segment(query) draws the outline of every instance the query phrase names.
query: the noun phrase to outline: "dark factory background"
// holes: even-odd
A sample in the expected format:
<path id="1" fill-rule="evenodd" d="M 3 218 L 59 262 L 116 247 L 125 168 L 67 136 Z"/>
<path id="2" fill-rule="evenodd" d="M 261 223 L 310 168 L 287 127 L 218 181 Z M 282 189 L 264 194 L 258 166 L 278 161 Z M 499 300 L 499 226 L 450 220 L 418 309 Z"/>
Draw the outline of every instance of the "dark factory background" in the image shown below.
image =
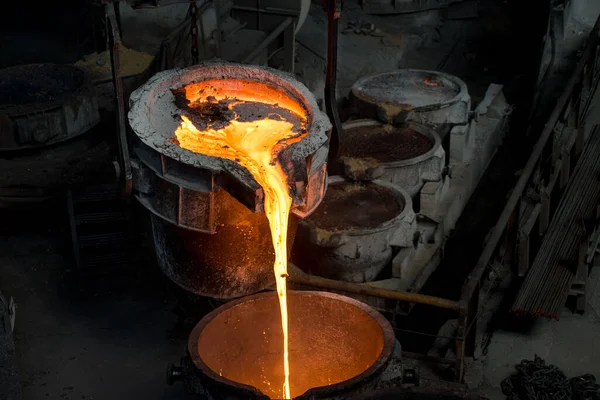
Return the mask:
<path id="1" fill-rule="evenodd" d="M 6 2 L 0 20 L 0 399 L 217 399 L 278 398 L 284 379 L 282 336 L 276 282 L 287 284 L 290 333 L 290 379 L 293 398 L 348 399 L 531 399 L 559 393 L 564 398 L 600 398 L 600 388 L 591 375 L 600 372 L 597 273 L 600 189 L 598 85 L 599 3 L 592 0 L 197 0 L 64 1 L 56 3 Z M 274 148 L 269 166 L 279 165 L 290 199 L 286 272 L 275 272 L 269 194 L 245 163 L 241 141 L 227 142 L 237 156 L 206 157 L 186 135 L 184 116 L 217 132 L 251 121 L 271 127 L 282 121 L 303 125 L 296 139 Z M 547 377 L 532 385 L 535 373 Z"/>

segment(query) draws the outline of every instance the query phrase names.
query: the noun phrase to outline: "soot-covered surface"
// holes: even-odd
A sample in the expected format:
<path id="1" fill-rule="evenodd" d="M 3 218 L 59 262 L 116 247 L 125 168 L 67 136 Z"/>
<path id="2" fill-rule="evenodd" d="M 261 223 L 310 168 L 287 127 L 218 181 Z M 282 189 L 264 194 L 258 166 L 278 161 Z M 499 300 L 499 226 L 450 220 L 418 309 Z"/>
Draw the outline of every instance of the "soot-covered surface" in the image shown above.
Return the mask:
<path id="1" fill-rule="evenodd" d="M 309 221 L 319 228 L 329 230 L 365 229 L 374 228 L 396 217 L 405 207 L 387 188 L 371 183 L 362 184 L 349 182 L 342 182 L 334 184 L 330 184 L 327 190 L 325 198 L 315 212 L 309 217 Z"/>
<path id="2" fill-rule="evenodd" d="M 421 155 L 426 153 L 433 147 L 434 143 L 431 139 L 411 128 L 405 125 L 398 126 L 386 125 L 377 125 L 373 126 L 364 126 L 352 128 L 344 131 L 344 145 L 340 156 L 350 158 L 370 158 L 380 162 L 391 162 L 407 160 Z"/>
<path id="3" fill-rule="evenodd" d="M 67 96 L 80 88 L 84 81 L 84 74 L 82 70 L 69 65 L 43 64 L 34 64 L 30 65 L 13 67 L 0 70 L 0 108 L 56 101 Z"/>
<path id="4" fill-rule="evenodd" d="M 439 73 L 430 73 L 423 71 L 404 70 L 391 73 L 381 74 L 360 79 L 352 88 L 352 92 L 361 99 L 377 102 L 383 102 L 391 104 L 405 104 L 414 107 L 423 107 L 450 101 L 460 94 L 461 86 L 450 77 Z"/>
<path id="5" fill-rule="evenodd" d="M 19 213 L 4 209 L 0 216 L 6 223 L 0 226 L 0 289 L 5 296 L 14 298 L 17 308 L 14 334 L 24 399 L 49 399 L 72 400 L 113 399 L 192 400 L 197 397 L 186 394 L 182 385 L 167 386 L 164 377 L 167 363 L 176 362 L 183 355 L 188 335 L 193 325 L 183 324 L 188 317 L 195 324 L 206 311 L 196 313 L 192 307 L 182 308 L 179 299 L 186 295 L 167 279 L 156 266 L 146 223 L 139 219 L 135 223 L 139 230 L 130 251 L 139 254 L 139 262 L 126 267 L 120 267 L 117 275 L 97 276 L 85 286 L 69 281 L 65 272 L 73 268 L 67 216 L 59 211 L 63 208 L 61 202 L 54 207 L 42 208 Z M 0 399 L 5 399 L 4 388 L 0 386 Z"/>
<path id="6" fill-rule="evenodd" d="M 292 131 L 298 133 L 302 133 L 306 127 L 303 119 L 291 111 L 276 104 L 273 105 L 265 103 L 249 101 L 244 101 L 233 98 L 222 99 L 220 100 L 213 96 L 207 96 L 206 101 L 198 102 L 190 102 L 186 97 L 184 88 L 172 91 L 175 97 L 175 103 L 182 115 L 190 119 L 194 126 L 200 130 L 212 129 L 217 130 L 225 128 L 234 120 L 241 122 L 250 122 L 268 119 L 283 121 L 287 121 L 293 125 Z"/>

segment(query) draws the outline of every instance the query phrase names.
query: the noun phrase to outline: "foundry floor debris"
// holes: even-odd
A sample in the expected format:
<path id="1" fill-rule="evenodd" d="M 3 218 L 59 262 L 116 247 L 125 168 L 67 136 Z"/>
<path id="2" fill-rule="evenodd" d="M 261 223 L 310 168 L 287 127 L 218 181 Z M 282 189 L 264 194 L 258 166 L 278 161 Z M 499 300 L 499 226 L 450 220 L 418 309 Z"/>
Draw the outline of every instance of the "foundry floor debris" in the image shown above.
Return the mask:
<path id="1" fill-rule="evenodd" d="M 522 360 L 521 363 L 515 366 L 517 372 L 505 379 L 502 383 L 502 392 L 506 395 L 508 400 L 543 400 L 548 399 L 565 400 L 570 399 L 593 400 L 600 399 L 600 385 L 596 381 L 596 377 L 591 374 L 587 374 L 575 377 L 569 379 L 557 366 L 551 364 L 547 364 L 543 359 L 536 355 L 534 360 Z"/>
<path id="2" fill-rule="evenodd" d="M 498 400 L 507 398 L 501 392 L 500 384 L 506 377 L 514 373 L 514 366 L 523 359 L 529 359 L 535 354 L 544 359 L 547 364 L 553 364 L 559 366 L 566 376 L 582 376 L 589 373 L 593 373 L 597 376 L 600 370 L 600 345 L 596 344 L 600 333 L 600 292 L 598 284 L 600 280 L 600 271 L 596 267 L 589 278 L 588 311 L 583 315 L 572 314 L 570 310 L 564 310 L 559 321 L 549 320 L 532 320 L 518 319 L 516 324 L 503 323 L 499 329 L 492 334 L 491 343 L 486 352 L 482 370 L 484 391 L 493 400 Z"/>

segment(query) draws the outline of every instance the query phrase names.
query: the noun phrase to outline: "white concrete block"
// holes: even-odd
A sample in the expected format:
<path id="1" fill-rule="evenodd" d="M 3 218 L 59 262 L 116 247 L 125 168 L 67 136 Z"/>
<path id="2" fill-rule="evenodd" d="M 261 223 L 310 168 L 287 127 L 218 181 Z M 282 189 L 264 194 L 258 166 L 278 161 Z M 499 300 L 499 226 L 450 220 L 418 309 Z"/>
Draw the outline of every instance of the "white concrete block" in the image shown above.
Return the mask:
<path id="1" fill-rule="evenodd" d="M 455 160 L 462 161 L 464 148 L 467 146 L 467 137 L 469 125 L 463 125 L 453 127 L 450 132 L 450 141 L 449 158 Z"/>
<path id="2" fill-rule="evenodd" d="M 391 236 L 389 239 L 389 245 L 396 247 L 412 247 L 416 231 L 417 231 L 417 224 L 416 215 L 412 209 L 408 211 L 403 220 L 394 230 L 390 232 Z"/>
<path id="3" fill-rule="evenodd" d="M 408 248 L 402 248 L 393 260 L 392 263 L 392 276 L 395 278 L 400 278 L 406 277 L 408 270 L 409 270 L 415 255 L 416 250 L 413 246 Z"/>
<path id="4" fill-rule="evenodd" d="M 476 122 L 474 119 L 470 124 L 463 126 L 455 126 L 450 133 L 450 158 L 459 162 L 464 162 L 470 160 L 473 155 L 473 149 L 475 141 L 476 127 Z"/>
<path id="5" fill-rule="evenodd" d="M 440 180 L 439 182 L 427 182 L 421 190 L 420 195 L 420 209 L 419 213 L 427 217 L 435 220 L 436 216 L 436 212 L 442 197 L 442 192 L 443 184 Z"/>

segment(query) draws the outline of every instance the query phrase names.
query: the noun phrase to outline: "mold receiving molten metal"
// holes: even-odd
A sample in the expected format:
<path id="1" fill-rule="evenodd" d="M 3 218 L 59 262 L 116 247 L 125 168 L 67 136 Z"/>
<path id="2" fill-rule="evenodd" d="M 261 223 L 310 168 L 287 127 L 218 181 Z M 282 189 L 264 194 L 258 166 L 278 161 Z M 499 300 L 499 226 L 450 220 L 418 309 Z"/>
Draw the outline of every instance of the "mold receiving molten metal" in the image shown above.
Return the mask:
<path id="1" fill-rule="evenodd" d="M 388 364 L 394 351 L 395 339 L 392 327 L 383 316 L 364 304 L 350 298 L 332 293 L 307 291 L 288 291 L 291 360 L 291 397 L 324 399 L 335 397 L 341 399 L 346 394 L 377 384 L 379 375 Z M 218 384 L 213 387 L 219 398 L 246 399 L 264 397 L 251 390 L 249 386 L 272 398 L 281 398 L 279 387 L 272 387 L 269 381 L 283 378 L 280 353 L 281 333 L 279 316 L 270 310 L 277 307 L 278 297 L 272 292 L 265 292 L 229 302 L 206 315 L 191 332 L 188 343 L 188 350 L 192 360 L 210 387 L 213 382 Z"/>
<path id="2" fill-rule="evenodd" d="M 306 110 L 296 101 L 284 92 L 268 84 L 255 81 L 236 79 L 212 79 L 188 85 L 175 91 L 176 101 L 182 112 L 182 122 L 175 132 L 177 142 L 182 148 L 201 154 L 232 160 L 245 167 L 264 190 L 264 209 L 269 221 L 275 254 L 274 270 L 280 307 L 283 338 L 283 360 L 284 372 L 283 395 L 286 400 L 290 398 L 288 346 L 288 323 L 286 289 L 287 265 L 287 234 L 289 213 L 292 202 L 287 174 L 278 158 L 280 151 L 285 147 L 300 140 L 306 133 Z"/>

